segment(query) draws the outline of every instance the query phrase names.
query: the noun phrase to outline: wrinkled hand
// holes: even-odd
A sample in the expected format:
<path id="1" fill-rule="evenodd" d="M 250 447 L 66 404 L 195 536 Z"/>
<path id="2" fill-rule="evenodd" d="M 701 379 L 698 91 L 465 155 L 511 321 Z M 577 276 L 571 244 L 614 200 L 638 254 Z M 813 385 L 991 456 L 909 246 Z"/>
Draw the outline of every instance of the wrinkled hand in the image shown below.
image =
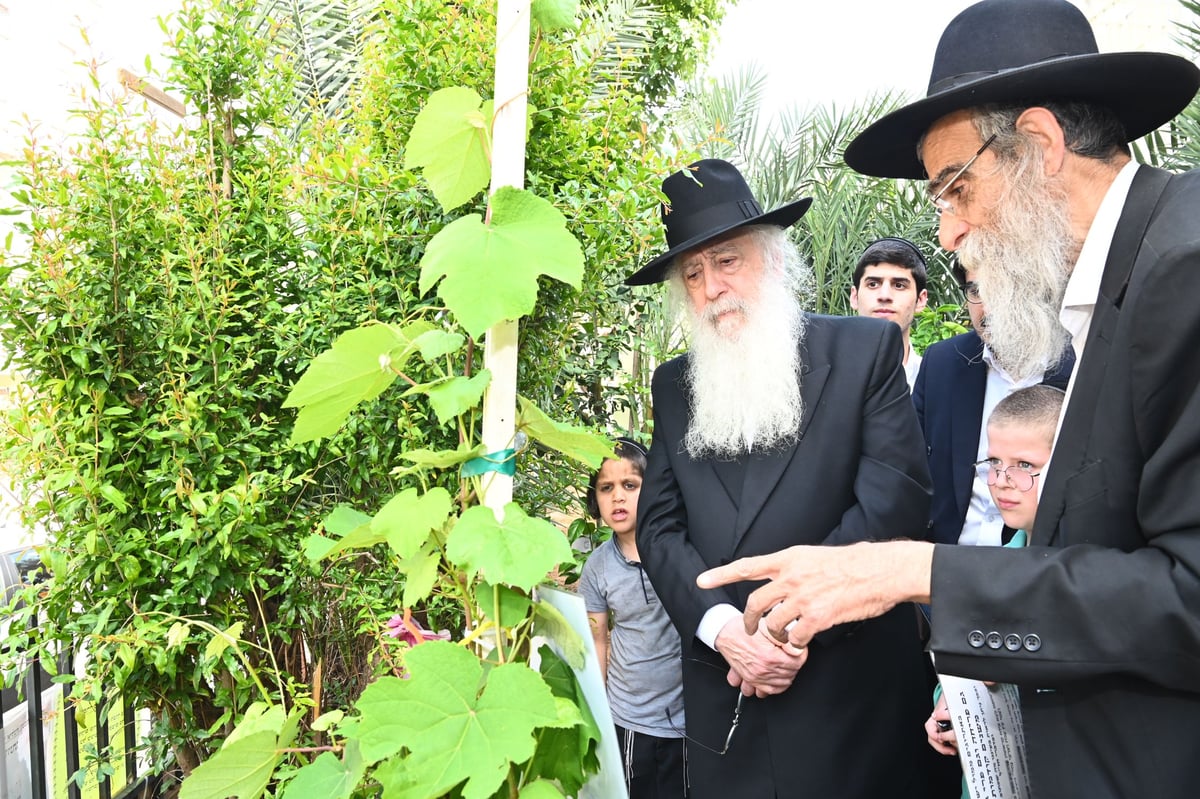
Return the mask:
<path id="1" fill-rule="evenodd" d="M 808 650 L 780 644 L 764 634 L 746 632 L 737 618 L 733 618 L 725 625 L 714 641 L 718 651 L 731 666 L 727 679 L 732 686 L 737 687 L 747 696 L 763 697 L 781 693 L 791 686 L 796 674 L 807 660 Z"/>
<path id="2" fill-rule="evenodd" d="M 934 710 L 925 723 L 924 727 L 927 734 L 927 741 L 934 750 L 944 755 L 957 755 L 957 740 L 955 730 L 951 728 L 944 731 L 938 730 L 937 721 L 950 722 L 950 717 L 944 693 L 939 698 Z"/>
<path id="3" fill-rule="evenodd" d="M 933 546 L 924 542 L 890 541 L 836 547 L 814 546 L 796 546 L 768 555 L 744 558 L 700 574 L 696 583 L 704 589 L 741 581 L 766 579 L 770 581 L 750 595 L 744 615 L 744 626 L 748 634 L 756 630 L 764 619 L 769 634 L 780 642 L 788 642 L 797 647 L 805 647 L 815 634 L 838 624 L 877 617 L 903 601 L 928 602 Z"/>

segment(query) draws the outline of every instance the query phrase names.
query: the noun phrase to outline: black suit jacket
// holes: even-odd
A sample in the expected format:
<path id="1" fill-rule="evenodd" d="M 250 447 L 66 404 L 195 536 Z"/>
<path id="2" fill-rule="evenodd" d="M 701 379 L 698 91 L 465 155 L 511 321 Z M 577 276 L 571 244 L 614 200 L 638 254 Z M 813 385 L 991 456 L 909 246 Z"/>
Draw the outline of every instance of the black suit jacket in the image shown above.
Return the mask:
<path id="1" fill-rule="evenodd" d="M 977 458 L 989 365 L 983 359 L 983 341 L 974 330 L 931 345 L 926 351 L 913 390 L 913 401 L 924 435 L 933 488 L 930 523 L 930 539 L 936 543 L 954 544 L 958 542 L 970 503 L 975 475 L 974 463 Z M 1043 382 L 1065 390 L 1075 361 L 1073 349 L 1066 353 L 1062 362 L 1045 374 Z"/>
<path id="2" fill-rule="evenodd" d="M 1078 374 L 1047 475 L 1030 546 L 1022 550 L 938 546 L 933 560 L 933 648 L 941 670 L 978 678 L 1014 682 L 1020 686 L 1033 788 L 1042 797 L 1191 799 L 1200 783 L 1200 356 L 1200 172 L 1175 176 L 1142 166 L 1136 176 L 1116 232 Z M 1019 646 L 990 648 L 985 635 L 993 630 Z"/>
<path id="3" fill-rule="evenodd" d="M 703 615 L 711 606 L 727 602 L 742 610 L 753 583 L 702 591 L 694 582 L 700 571 L 741 557 L 772 552 L 797 544 L 843 544 L 875 538 L 924 535 L 930 488 L 919 431 L 901 364 L 901 337 L 895 324 L 874 319 L 809 316 L 802 354 L 801 390 L 805 405 L 799 444 L 781 452 L 755 455 L 733 464 L 692 460 L 680 447 L 690 414 L 688 394 L 683 384 L 686 357 L 660 366 L 653 379 L 654 436 L 639 503 L 638 546 L 645 570 L 681 635 L 687 724 L 689 761 L 693 797 L 768 797 L 788 795 L 793 781 L 805 795 L 868 799 L 923 796 L 923 720 L 930 712 L 913 609 L 904 605 L 876 620 L 831 631 L 810 647 L 810 658 L 786 693 L 763 699 L 748 698 L 729 752 L 720 758 L 702 748 L 720 749 L 728 733 L 737 693 L 726 681 L 728 666 L 720 656 L 693 636 Z"/>

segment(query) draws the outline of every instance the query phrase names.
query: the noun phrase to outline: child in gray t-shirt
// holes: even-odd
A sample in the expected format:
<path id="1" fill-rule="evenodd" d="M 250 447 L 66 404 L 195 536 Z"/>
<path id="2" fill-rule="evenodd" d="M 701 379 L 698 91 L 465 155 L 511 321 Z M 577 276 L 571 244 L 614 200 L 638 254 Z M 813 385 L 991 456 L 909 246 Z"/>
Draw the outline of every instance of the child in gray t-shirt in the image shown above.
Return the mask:
<path id="1" fill-rule="evenodd" d="M 591 514 L 613 530 L 612 537 L 595 549 L 584 566 L 578 586 L 587 611 L 619 741 L 627 788 L 631 799 L 662 799 L 688 796 L 679 637 L 641 567 L 635 538 L 637 506 L 646 460 L 646 449 L 630 439 L 618 438 L 615 453 L 619 457 L 606 460 L 589 481 L 588 506 Z"/>

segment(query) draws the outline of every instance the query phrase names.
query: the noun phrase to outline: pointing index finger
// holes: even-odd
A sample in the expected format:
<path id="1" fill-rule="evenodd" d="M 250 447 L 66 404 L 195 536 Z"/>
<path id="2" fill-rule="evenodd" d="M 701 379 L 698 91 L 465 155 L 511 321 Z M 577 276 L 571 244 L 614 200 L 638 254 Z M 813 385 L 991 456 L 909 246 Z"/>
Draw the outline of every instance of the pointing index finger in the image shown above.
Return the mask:
<path id="1" fill-rule="evenodd" d="M 743 558 L 723 566 L 713 568 L 701 573 L 697 578 L 697 585 L 701 588 L 709 589 L 737 582 L 770 578 L 776 576 L 767 559 L 771 556 L 756 556 Z"/>

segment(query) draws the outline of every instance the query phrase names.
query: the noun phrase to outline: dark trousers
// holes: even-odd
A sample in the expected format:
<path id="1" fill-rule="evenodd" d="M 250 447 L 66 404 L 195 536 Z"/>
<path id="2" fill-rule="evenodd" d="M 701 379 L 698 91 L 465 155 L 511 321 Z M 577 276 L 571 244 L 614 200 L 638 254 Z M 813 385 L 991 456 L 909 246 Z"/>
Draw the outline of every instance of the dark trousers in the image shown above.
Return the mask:
<path id="1" fill-rule="evenodd" d="M 620 749 L 625 781 L 630 799 L 686 799 L 688 793 L 685 738 L 662 738 L 636 732 L 614 724 Z"/>

